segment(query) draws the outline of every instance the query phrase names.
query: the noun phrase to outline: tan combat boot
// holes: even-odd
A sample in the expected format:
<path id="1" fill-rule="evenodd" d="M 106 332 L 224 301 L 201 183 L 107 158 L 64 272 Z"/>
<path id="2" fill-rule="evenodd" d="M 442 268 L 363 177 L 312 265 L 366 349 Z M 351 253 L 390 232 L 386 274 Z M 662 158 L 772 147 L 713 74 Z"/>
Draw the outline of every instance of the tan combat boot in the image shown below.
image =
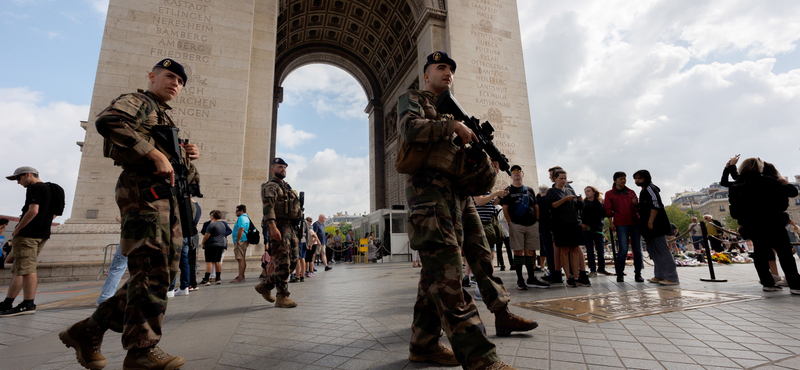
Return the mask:
<path id="1" fill-rule="evenodd" d="M 452 350 L 440 342 L 439 343 L 437 348 L 427 353 L 418 353 L 410 352 L 409 356 L 409 360 L 413 362 L 425 362 L 429 361 L 444 365 L 450 365 L 454 366 L 459 364 Z"/>
<path id="2" fill-rule="evenodd" d="M 529 331 L 538 327 L 538 323 L 533 320 L 528 320 L 513 314 L 506 308 L 499 311 L 495 312 L 495 324 L 497 336 L 502 337 L 508 336 L 514 331 Z"/>
<path id="3" fill-rule="evenodd" d="M 288 298 L 288 294 L 279 294 L 281 293 L 277 294 L 277 300 L 275 304 L 275 307 L 284 308 L 292 308 L 297 306 L 297 303 L 292 300 Z"/>
<path id="4" fill-rule="evenodd" d="M 271 292 L 272 288 L 268 286 L 267 285 L 266 281 L 262 281 L 257 285 L 255 286 L 255 290 L 260 294 L 261 294 L 264 299 L 270 303 L 275 302 L 275 298 L 271 295 Z"/>
<path id="5" fill-rule="evenodd" d="M 74 324 L 68 330 L 59 333 L 60 340 L 69 348 L 74 348 L 76 352 L 76 357 L 79 363 L 86 368 L 92 370 L 96 370 L 103 369 L 107 363 L 106 359 L 101 353 L 101 346 L 104 332 L 100 330 L 90 328 L 87 324 L 89 319 L 84 320 Z"/>
<path id="6" fill-rule="evenodd" d="M 497 361 L 490 364 L 482 370 L 517 370 L 516 368 L 506 364 L 501 361 Z"/>
<path id="7" fill-rule="evenodd" d="M 185 360 L 181 357 L 172 356 L 166 353 L 157 346 L 144 349 L 133 349 L 128 351 L 123 363 L 123 370 L 174 370 L 180 368 L 185 364 Z"/>

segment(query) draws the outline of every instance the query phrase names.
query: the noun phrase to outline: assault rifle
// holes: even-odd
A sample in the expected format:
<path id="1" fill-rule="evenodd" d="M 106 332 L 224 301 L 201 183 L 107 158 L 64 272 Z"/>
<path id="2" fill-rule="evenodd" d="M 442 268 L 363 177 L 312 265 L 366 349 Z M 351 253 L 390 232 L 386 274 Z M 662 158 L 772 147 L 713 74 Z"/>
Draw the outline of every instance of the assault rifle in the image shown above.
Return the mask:
<path id="1" fill-rule="evenodd" d="M 455 99 L 450 90 L 445 90 L 437 99 L 436 106 L 439 113 L 453 115 L 455 120 L 461 120 L 478 138 L 477 142 L 473 142 L 472 146 L 486 152 L 492 160 L 499 163 L 499 169 L 510 175 L 510 165 L 506 156 L 499 151 L 492 141 L 494 129 L 492 125 L 487 121 L 480 123 L 480 120 L 473 116 L 469 116 Z M 460 137 L 456 137 L 455 142 L 458 146 L 463 145 Z"/>
<path id="2" fill-rule="evenodd" d="M 187 238 L 190 249 L 194 247 L 192 234 L 196 232 L 196 225 L 194 225 L 194 205 L 191 199 L 192 196 L 203 198 L 198 184 L 189 184 L 188 179 L 190 173 L 188 163 L 183 163 L 183 158 L 181 155 L 181 144 L 185 144 L 189 141 L 177 139 L 179 130 L 177 127 L 165 125 L 155 125 L 152 130 L 152 135 L 158 145 L 165 151 L 174 170 L 175 185 L 171 190 L 172 194 L 176 196 L 177 200 L 183 237 Z"/>

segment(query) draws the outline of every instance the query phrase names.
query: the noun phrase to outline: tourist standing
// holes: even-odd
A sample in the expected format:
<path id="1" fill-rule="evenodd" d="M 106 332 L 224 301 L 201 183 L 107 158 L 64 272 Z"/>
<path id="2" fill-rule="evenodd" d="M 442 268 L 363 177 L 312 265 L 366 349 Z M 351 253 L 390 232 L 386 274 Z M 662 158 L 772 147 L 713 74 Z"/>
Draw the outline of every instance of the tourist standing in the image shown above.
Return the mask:
<path id="1" fill-rule="evenodd" d="M 584 190 L 586 197 L 583 203 L 583 208 L 581 212 L 581 218 L 589 269 L 589 277 L 597 276 L 598 273 L 605 275 L 612 275 L 605 270 L 605 261 L 604 224 L 605 212 L 603 206 L 602 194 L 594 186 L 587 186 Z"/>
<path id="2" fill-rule="evenodd" d="M 660 189 L 652 181 L 649 171 L 645 170 L 638 170 L 633 176 L 636 185 L 642 188 L 639 197 L 638 207 L 641 233 L 647 245 L 648 253 L 654 264 L 654 277 L 648 281 L 665 285 L 678 285 L 679 281 L 675 261 L 665 237 L 672 232 L 669 221 L 660 196 Z"/>
<path id="3" fill-rule="evenodd" d="M 12 270 L 12 280 L 7 292 L 7 297 L 0 305 L 0 317 L 8 317 L 36 313 L 36 306 L 34 300 L 38 283 L 37 270 L 37 259 L 43 248 L 50 237 L 52 221 L 55 217 L 63 214 L 64 204 L 64 190 L 56 183 L 44 182 L 39 178 L 39 172 L 32 167 L 20 167 L 15 170 L 13 175 L 7 176 L 8 180 L 15 181 L 26 189 L 26 196 L 19 223 L 15 227 L 12 235 L 14 260 Z M 15 307 L 11 306 L 21 290 L 23 294 L 23 301 Z"/>
<path id="4" fill-rule="evenodd" d="M 246 212 L 246 205 L 241 204 L 236 207 L 236 212 L 237 220 L 234 225 L 233 229 L 234 241 L 234 251 L 238 266 L 238 275 L 229 283 L 237 283 L 245 281 L 246 260 L 246 254 L 249 243 L 247 239 L 247 234 L 250 228 L 251 220 Z"/>
<path id="5" fill-rule="evenodd" d="M 520 165 L 514 165 L 510 167 L 512 183 L 506 190 L 505 195 L 500 202 L 509 225 L 509 233 L 511 248 L 514 255 L 514 266 L 517 277 L 517 287 L 521 290 L 527 290 L 529 286 L 536 288 L 549 288 L 549 284 L 539 281 L 535 275 L 536 253 L 540 248 L 540 231 L 537 223 L 539 216 L 539 206 L 536 202 L 536 192 L 523 184 L 524 173 Z M 528 270 L 528 280 L 524 279 L 522 271 L 523 266 Z"/>
<path id="6" fill-rule="evenodd" d="M 327 218 L 322 214 L 320 214 L 317 221 L 312 224 L 312 228 L 314 232 L 317 236 L 319 244 L 318 244 L 316 252 L 320 257 L 323 264 L 325 266 L 324 271 L 328 271 L 332 269 L 328 264 L 327 238 L 324 229 L 325 229 L 324 224 Z"/>
<path id="7" fill-rule="evenodd" d="M 547 191 L 546 203 L 551 209 L 552 226 L 555 249 L 560 255 L 561 266 L 557 266 L 557 268 L 563 267 L 564 273 L 567 278 L 567 284 L 573 286 L 592 286 L 585 269 L 583 252 L 580 247 L 584 242 L 581 219 L 579 213 L 583 206 L 583 200 L 581 196 L 577 196 L 573 189 L 567 186 L 567 172 L 563 170 L 554 170 L 555 186 Z"/>
<path id="8" fill-rule="evenodd" d="M 626 186 L 626 173 L 620 171 L 613 174 L 613 188 L 605 193 L 604 202 L 605 213 L 610 222 L 609 227 L 611 231 L 617 233 L 619 249 L 615 263 L 617 282 L 624 282 L 624 272 L 629 246 L 633 253 L 635 278 L 635 282 L 644 282 L 641 273 L 643 266 L 643 261 L 641 245 L 641 236 L 639 226 L 639 216 L 636 208 L 638 201 L 636 193 Z"/>
<path id="9" fill-rule="evenodd" d="M 212 269 L 215 271 L 215 284 L 221 284 L 221 264 L 222 256 L 227 245 L 227 236 L 232 233 L 228 228 L 226 223 L 222 219 L 222 211 L 214 210 L 211 214 L 212 219 L 207 226 L 202 240 L 202 244 L 204 249 L 204 255 L 206 264 L 205 275 L 200 284 L 208 286 L 211 285 L 210 280 Z"/>

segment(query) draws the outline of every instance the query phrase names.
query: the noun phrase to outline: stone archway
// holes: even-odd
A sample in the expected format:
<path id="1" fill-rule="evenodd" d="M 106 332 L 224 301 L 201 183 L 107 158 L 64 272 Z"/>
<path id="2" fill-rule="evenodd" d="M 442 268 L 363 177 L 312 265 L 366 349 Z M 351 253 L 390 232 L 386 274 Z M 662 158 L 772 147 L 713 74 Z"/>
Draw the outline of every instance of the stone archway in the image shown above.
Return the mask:
<path id="1" fill-rule="evenodd" d="M 282 99 L 281 81 L 293 70 L 308 63 L 329 63 L 350 72 L 363 87 L 370 101 L 365 111 L 370 117 L 370 158 L 371 210 L 405 203 L 402 180 L 393 165 L 397 142 L 395 101 L 406 89 L 420 86 L 424 57 L 435 50 L 445 50 L 459 62 L 454 92 L 462 106 L 472 115 L 491 120 L 497 129 L 495 143 L 515 163 L 522 165 L 534 185 L 536 170 L 516 0 L 243 0 L 232 2 L 221 0 L 110 0 L 89 118 L 82 126 L 86 132 L 71 218 L 54 232 L 52 244 L 72 247 L 70 254 L 44 252 L 43 261 L 88 261 L 99 259 L 103 245 L 119 241 L 113 188 L 120 170 L 102 155 L 102 139 L 94 129 L 93 118 L 116 96 L 146 87 L 146 74 L 159 59 L 172 58 L 184 64 L 189 75 L 187 86 L 172 104 L 172 114 L 185 137 L 201 146 L 200 170 L 205 197 L 199 202 L 205 211 L 217 209 L 233 214 L 235 206 L 243 203 L 253 210 L 260 209 L 260 185 L 267 180 L 269 159 L 274 156 L 278 107 Z"/>

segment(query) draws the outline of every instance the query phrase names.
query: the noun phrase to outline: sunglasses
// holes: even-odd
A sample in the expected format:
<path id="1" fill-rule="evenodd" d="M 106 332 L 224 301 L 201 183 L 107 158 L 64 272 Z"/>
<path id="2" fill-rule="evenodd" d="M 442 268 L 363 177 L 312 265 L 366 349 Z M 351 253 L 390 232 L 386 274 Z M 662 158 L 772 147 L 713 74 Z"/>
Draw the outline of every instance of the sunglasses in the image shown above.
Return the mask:
<path id="1" fill-rule="evenodd" d="M 519 170 L 512 170 L 511 173 L 520 173 L 523 171 Z"/>

